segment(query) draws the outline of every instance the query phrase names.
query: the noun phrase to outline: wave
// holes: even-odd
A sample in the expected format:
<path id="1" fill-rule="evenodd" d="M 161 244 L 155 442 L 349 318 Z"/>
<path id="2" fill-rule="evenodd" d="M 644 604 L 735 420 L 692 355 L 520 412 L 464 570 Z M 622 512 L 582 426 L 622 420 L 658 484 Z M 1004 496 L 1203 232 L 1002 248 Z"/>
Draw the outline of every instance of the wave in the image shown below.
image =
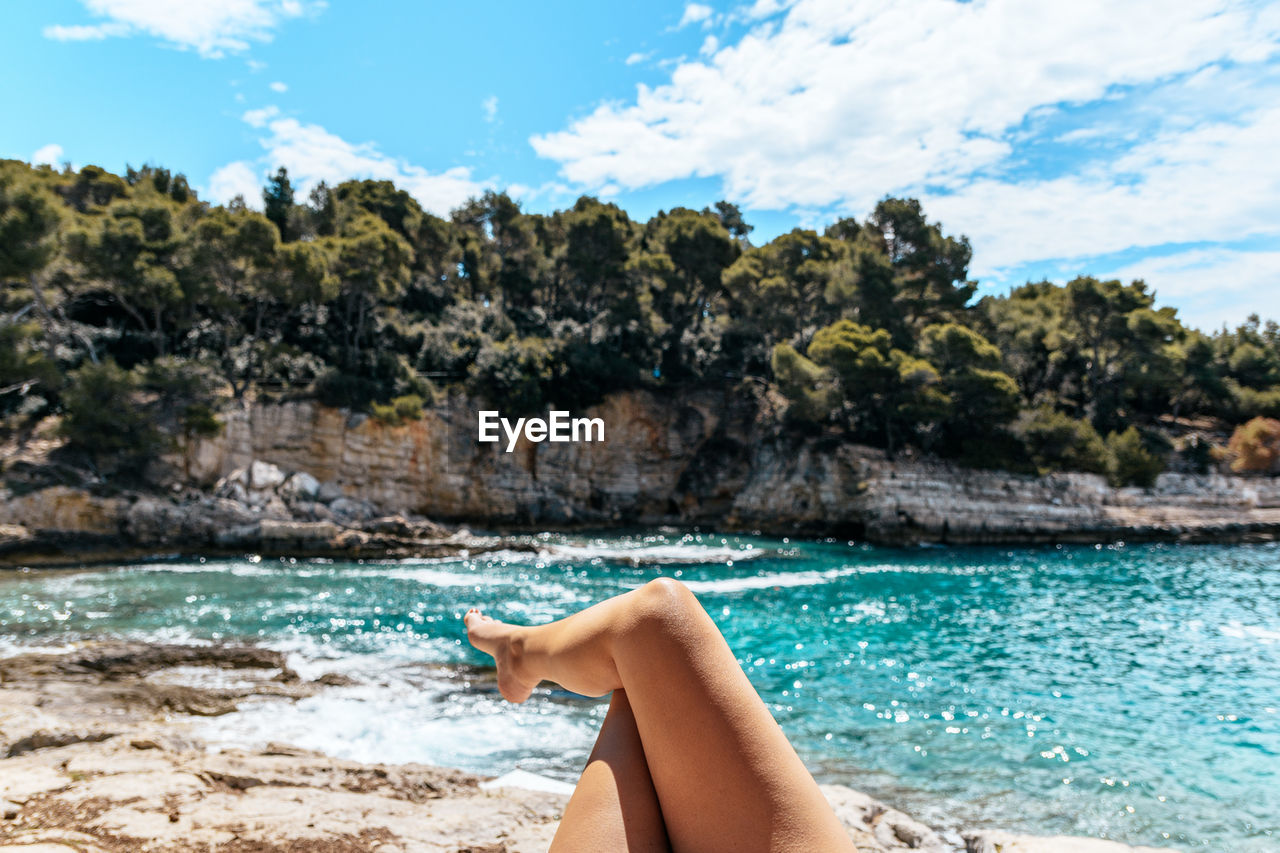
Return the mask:
<path id="1" fill-rule="evenodd" d="M 1231 638 L 1245 640 L 1257 640 L 1268 645 L 1280 642 L 1280 630 L 1276 630 L 1254 625 L 1246 625 L 1234 620 L 1226 624 L 1218 626 L 1220 633 Z"/>
<path id="2" fill-rule="evenodd" d="M 749 546 L 740 548 L 728 546 L 711 546 L 699 544 L 671 544 L 628 547 L 609 546 L 601 544 L 562 544 L 551 546 L 539 552 L 539 556 L 558 561 L 590 562 L 596 560 L 625 563 L 632 565 L 685 565 L 731 563 L 780 555 L 781 552 Z"/>
<path id="3" fill-rule="evenodd" d="M 859 567 L 846 567 L 823 571 L 807 571 L 775 573 L 710 580 L 684 580 L 685 585 L 694 593 L 727 593 L 761 589 L 814 586 L 830 583 L 840 578 L 860 573 Z"/>
<path id="4" fill-rule="evenodd" d="M 425 763 L 496 775 L 507 773 L 519 764 L 568 776 L 581 766 L 593 743 L 604 706 L 598 703 L 568 708 L 542 690 L 524 705 L 512 706 L 491 690 L 469 687 L 457 681 L 426 677 L 413 680 L 394 679 L 384 684 L 329 688 L 316 695 L 293 702 L 258 700 L 244 703 L 238 711 L 200 723 L 198 734 L 216 746 L 226 748 L 256 748 L 273 741 L 316 750 L 337 758 L 374 763 Z"/>

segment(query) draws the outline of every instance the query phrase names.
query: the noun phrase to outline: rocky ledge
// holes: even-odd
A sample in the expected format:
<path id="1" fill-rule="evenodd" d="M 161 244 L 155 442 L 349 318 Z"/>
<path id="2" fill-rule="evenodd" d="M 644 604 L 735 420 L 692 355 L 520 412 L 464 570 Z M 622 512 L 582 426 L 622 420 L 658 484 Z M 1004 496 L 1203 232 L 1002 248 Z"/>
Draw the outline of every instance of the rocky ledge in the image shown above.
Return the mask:
<path id="1" fill-rule="evenodd" d="M 53 486 L 16 495 L 0 492 L 4 505 L 0 522 L 0 565 L 69 565 L 80 562 L 130 559 L 169 552 L 236 555 L 251 553 L 267 556 L 365 558 L 427 557 L 479 552 L 496 546 L 492 539 L 477 539 L 464 529 L 450 530 L 417 515 L 382 514 L 367 500 L 355 499 L 304 472 L 284 473 L 275 465 L 256 461 L 244 468 L 233 470 L 209 491 L 192 490 L 176 496 L 137 492 L 98 494 L 88 487 Z"/>
<path id="2" fill-rule="evenodd" d="M 238 702 L 254 695 L 289 702 L 342 682 L 342 675 L 303 682 L 274 651 L 241 647 L 110 644 L 83 647 L 63 654 L 28 654 L 0 660 L 0 853 L 112 853 L 137 850 L 212 853 L 366 853 L 521 853 L 547 850 L 567 800 L 562 785 L 517 772 L 495 780 L 455 770 L 419 765 L 366 765 L 284 745 L 213 751 L 193 733 L 192 716 L 233 712 Z M 861 852 L 868 853 L 1157 853 L 1097 839 L 1032 837 L 990 830 L 939 832 L 869 796 L 844 786 L 824 786 L 824 791 Z M 178 667 L 224 670 L 237 677 L 219 679 L 217 688 L 182 686 L 164 676 Z"/>
<path id="3" fill-rule="evenodd" d="M 664 399 L 644 392 L 617 393 L 585 413 L 606 422 L 605 441 L 588 443 L 517 443 L 513 452 L 475 441 L 477 401 L 453 394 L 415 419 L 395 426 L 307 401 L 268 405 L 245 403 L 223 414 L 224 428 L 217 437 L 197 440 L 152 465 L 146 475 L 158 485 L 149 493 L 107 494 L 101 481 L 53 482 L 34 461 L 10 460 L 0 492 L 0 565 L 120 559 L 162 552 L 337 557 L 435 556 L 487 547 L 464 531 L 450 531 L 427 519 L 499 529 L 595 528 L 662 525 L 862 539 L 887 545 L 1081 543 L 1116 541 L 1249 542 L 1280 540 L 1280 478 L 1242 478 L 1217 472 L 1167 472 L 1149 489 L 1110 487 L 1100 475 L 1068 472 L 1038 477 L 966 468 L 929 457 L 889 456 L 879 450 L 781 428 L 769 397 L 705 392 Z M 38 471 L 23 480 L 24 465 Z"/>

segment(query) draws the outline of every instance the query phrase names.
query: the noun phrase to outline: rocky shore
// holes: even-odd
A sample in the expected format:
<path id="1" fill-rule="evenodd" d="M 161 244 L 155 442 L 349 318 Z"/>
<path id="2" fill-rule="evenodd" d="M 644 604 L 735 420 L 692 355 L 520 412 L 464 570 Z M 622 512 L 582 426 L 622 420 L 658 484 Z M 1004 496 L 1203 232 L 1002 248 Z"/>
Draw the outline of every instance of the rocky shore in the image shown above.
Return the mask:
<path id="1" fill-rule="evenodd" d="M 0 659 L 0 852 L 45 853 L 143 851 L 377 853 L 518 853 L 547 850 L 567 798 L 561 786 L 519 773 L 493 780 L 460 771 L 419 765 L 365 765 L 279 744 L 239 749 L 211 749 L 194 731 L 198 718 L 233 712 L 240 701 L 259 696 L 286 703 L 347 682 L 336 674 L 305 682 L 277 652 L 245 647 L 104 644 Z M 842 785 L 823 788 L 859 848 L 866 853 L 1151 853 L 1155 850 L 1084 838 L 1040 838 L 990 830 L 935 830 L 864 794 Z M 193 671 L 224 673 L 216 688 L 185 683 Z M 485 689 L 490 674 L 458 671 L 477 689 Z"/>
<path id="2" fill-rule="evenodd" d="M 111 482 L 49 466 L 46 453 L 9 448 L 0 496 L 0 564 L 22 565 L 127 559 L 165 552 L 341 557 L 440 556 L 497 545 L 441 523 L 503 529 L 595 528 L 663 525 L 863 539 L 886 545 L 1077 543 L 1120 541 L 1249 542 L 1280 539 L 1280 478 L 1242 478 L 1219 473 L 1164 473 L 1152 489 L 1112 488 L 1097 474 L 1067 473 L 1038 477 L 966 468 L 927 457 L 888 458 L 883 451 L 782 429 L 765 399 L 708 392 L 664 400 L 642 391 L 614 395 L 586 413 L 605 420 L 605 442 L 534 444 L 522 438 L 513 452 L 476 441 L 476 402 L 455 394 L 400 426 L 306 401 L 267 405 L 244 403 L 225 412 L 220 435 L 195 441 L 150 466 L 148 490 L 122 491 Z"/>

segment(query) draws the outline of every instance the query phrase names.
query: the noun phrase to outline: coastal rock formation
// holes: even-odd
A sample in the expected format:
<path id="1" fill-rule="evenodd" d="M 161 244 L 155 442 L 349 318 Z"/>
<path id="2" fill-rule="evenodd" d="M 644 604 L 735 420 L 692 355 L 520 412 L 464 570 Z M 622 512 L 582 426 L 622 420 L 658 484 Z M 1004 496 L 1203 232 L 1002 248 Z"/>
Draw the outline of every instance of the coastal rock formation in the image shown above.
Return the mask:
<path id="1" fill-rule="evenodd" d="M 889 458 L 881 451 L 821 437 L 802 437 L 777 427 L 769 398 L 706 391 L 668 399 L 646 392 L 617 393 L 586 413 L 606 421 L 604 443 L 531 443 L 522 438 L 512 453 L 476 441 L 476 402 L 455 394 L 427 411 L 422 418 L 397 427 L 309 402 L 245 406 L 227 413 L 222 435 L 194 443 L 175 464 L 206 487 L 264 461 L 288 472 L 305 472 L 317 485 L 372 513 L 392 513 L 498 526 L 556 526 L 674 523 L 784 533 L 852 536 L 887 544 L 1049 542 L 1090 542 L 1116 540 L 1246 541 L 1280 536 L 1280 480 L 1168 473 L 1151 489 L 1113 489 L 1098 475 L 1066 473 L 1040 477 L 967 469 L 937 459 Z"/>
<path id="2" fill-rule="evenodd" d="M 1144 541 L 1235 542 L 1280 539 L 1280 479 L 1163 473 L 1153 489 L 1111 488 L 1096 474 L 1062 473 L 1039 477 L 970 469 L 932 458 L 899 457 L 825 436 L 802 436 L 778 426 L 768 395 L 756 398 L 709 391 L 668 400 L 643 391 L 616 394 L 586 413 L 606 421 L 604 442 L 532 443 L 521 437 L 513 452 L 476 441 L 476 403 L 456 394 L 399 427 L 307 401 L 270 405 L 245 404 L 224 414 L 225 429 L 216 437 L 196 441 L 161 464 L 164 492 L 116 493 L 70 485 L 0 489 L 0 562 L 73 562 L 86 556 L 119 559 L 165 551 L 335 557 L 433 556 L 487 547 L 464 534 L 454 536 L 430 520 L 503 528 L 605 527 L 668 524 L 790 535 L 837 536 L 893 545 Z"/>
<path id="3" fill-rule="evenodd" d="M 515 786 L 520 779 L 487 780 L 461 771 L 415 764 L 360 764 L 274 742 L 255 749 L 213 750 L 193 733 L 192 718 L 205 705 L 229 712 L 244 698 L 268 696 L 287 702 L 326 688 L 326 678 L 303 683 L 276 652 L 248 647 L 111 644 L 82 648 L 66 654 L 28 654 L 0 660 L 0 853 L 43 851 L 227 851 L 351 853 L 455 853 L 462 850 L 519 853 L 547 850 L 568 798 L 555 785 Z M 968 833 L 940 832 L 867 795 L 843 786 L 822 788 L 859 849 L 865 853 L 1151 853 L 1150 849 L 1080 838 L 1041 839 L 986 830 Z M 195 707 L 173 706 L 174 668 L 234 671 L 235 680 L 221 679 L 217 688 L 187 686 Z"/>

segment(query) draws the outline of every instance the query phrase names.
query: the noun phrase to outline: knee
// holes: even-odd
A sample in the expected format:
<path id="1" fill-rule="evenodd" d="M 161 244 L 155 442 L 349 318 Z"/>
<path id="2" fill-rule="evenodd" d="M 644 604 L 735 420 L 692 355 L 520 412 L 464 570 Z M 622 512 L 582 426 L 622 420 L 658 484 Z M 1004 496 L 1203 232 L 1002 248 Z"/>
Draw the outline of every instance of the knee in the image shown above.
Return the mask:
<path id="1" fill-rule="evenodd" d="M 695 612 L 701 612 L 701 608 L 696 598 L 685 584 L 672 578 L 660 577 L 645 584 L 639 591 L 642 611 L 645 616 L 664 621 L 670 619 L 683 619 Z"/>

